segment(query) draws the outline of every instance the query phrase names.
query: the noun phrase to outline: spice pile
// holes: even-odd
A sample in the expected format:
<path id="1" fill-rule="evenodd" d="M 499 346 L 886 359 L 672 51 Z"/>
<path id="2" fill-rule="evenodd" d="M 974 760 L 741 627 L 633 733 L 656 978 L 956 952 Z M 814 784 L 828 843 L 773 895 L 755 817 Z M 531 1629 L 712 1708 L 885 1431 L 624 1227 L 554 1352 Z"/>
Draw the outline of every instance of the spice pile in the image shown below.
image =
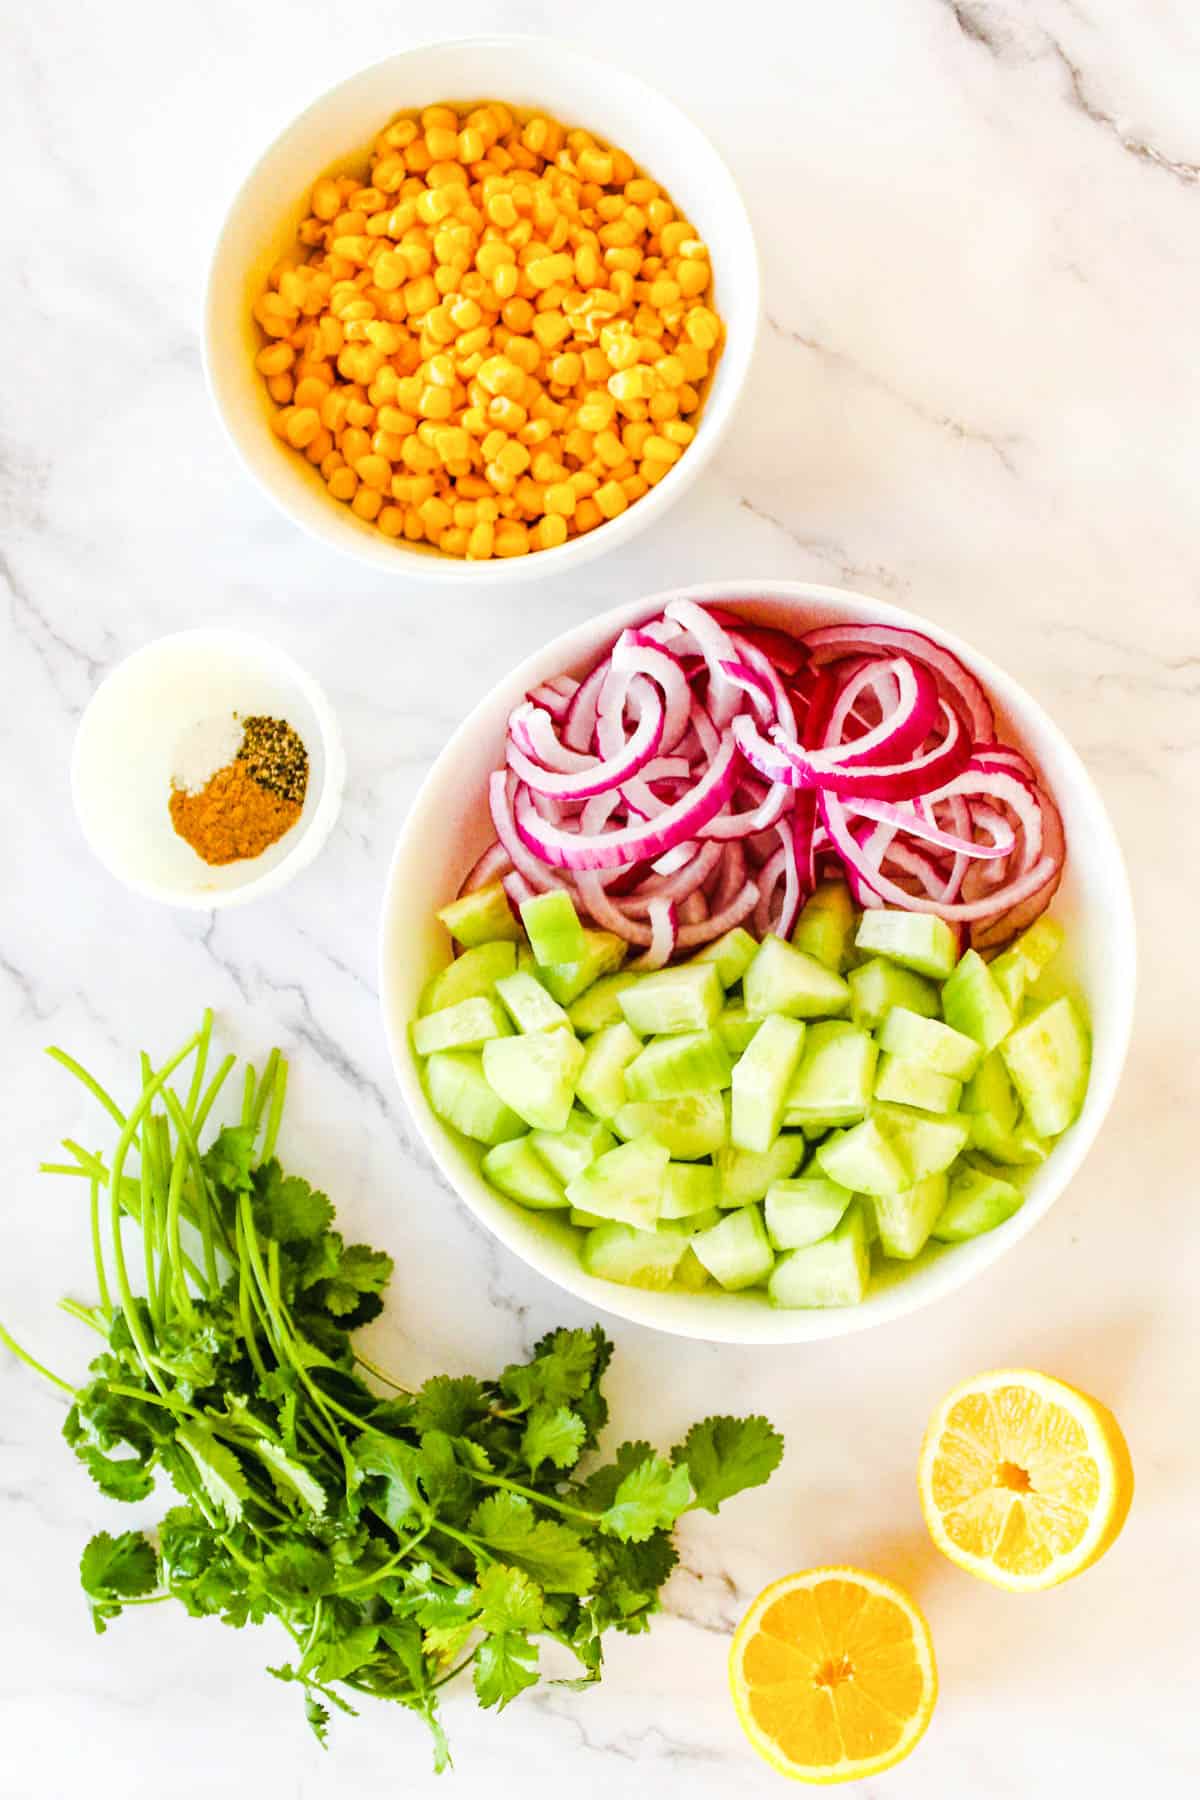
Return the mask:
<path id="1" fill-rule="evenodd" d="M 277 841 L 297 822 L 303 807 L 308 777 L 308 755 L 300 736 L 286 721 L 258 714 L 237 722 L 219 721 L 193 735 L 172 784 L 168 806 L 175 829 L 207 864 L 216 865 L 256 858 Z"/>

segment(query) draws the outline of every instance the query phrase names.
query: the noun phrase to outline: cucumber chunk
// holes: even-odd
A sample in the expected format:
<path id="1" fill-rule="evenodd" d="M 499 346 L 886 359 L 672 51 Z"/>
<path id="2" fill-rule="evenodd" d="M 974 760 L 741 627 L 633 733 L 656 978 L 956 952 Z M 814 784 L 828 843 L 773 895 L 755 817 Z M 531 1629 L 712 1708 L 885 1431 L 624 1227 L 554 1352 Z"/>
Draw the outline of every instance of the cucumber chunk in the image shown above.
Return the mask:
<path id="1" fill-rule="evenodd" d="M 1090 1064 L 1089 1035 L 1072 1001 L 1064 996 L 1042 1009 L 1006 1039 L 1000 1051 L 1023 1105 L 1030 1125 L 1038 1137 L 1055 1137 L 1068 1127 L 1078 1115 L 1086 1091 Z"/>
<path id="2" fill-rule="evenodd" d="M 580 1254 L 583 1267 L 588 1274 L 610 1282 L 657 1291 L 668 1289 L 689 1245 L 689 1240 L 681 1233 L 642 1230 L 623 1223 L 606 1223 L 588 1232 L 583 1241 Z"/>
<path id="3" fill-rule="evenodd" d="M 944 980 L 952 973 L 958 958 L 958 937 L 954 929 L 944 920 L 933 914 L 869 908 L 861 916 L 855 941 L 859 949 L 885 956 L 904 967 L 936 980 Z"/>
<path id="4" fill-rule="evenodd" d="M 791 938 L 792 945 L 839 973 L 846 969 L 853 941 L 855 912 L 847 884 L 840 880 L 820 882 L 803 907 Z"/>
<path id="5" fill-rule="evenodd" d="M 732 1073 L 731 1143 L 738 1149 L 761 1153 L 767 1151 L 779 1133 L 788 1093 L 804 1047 L 805 1024 L 774 1014 L 765 1019 L 750 1046 L 739 1059 Z"/>
<path id="6" fill-rule="evenodd" d="M 720 1184 L 716 1170 L 708 1164 L 671 1162 L 668 1166 L 664 1180 L 659 1215 L 661 1221 L 686 1220 L 715 1210 L 719 1203 Z"/>
<path id="7" fill-rule="evenodd" d="M 944 985 L 942 992 L 942 1012 L 947 1025 L 973 1039 L 986 1054 L 994 1049 L 1013 1028 L 1015 1013 L 988 966 L 975 950 L 968 950 Z"/>
<path id="8" fill-rule="evenodd" d="M 908 1185 L 914 1185 L 949 1167 L 968 1142 L 970 1133 L 968 1120 L 959 1115 L 936 1118 L 900 1105 L 876 1103 L 873 1116 L 897 1148 L 909 1171 Z"/>
<path id="9" fill-rule="evenodd" d="M 412 1032 L 414 1048 L 419 1056 L 426 1057 L 437 1051 L 459 1048 L 466 1049 L 479 1048 L 491 1038 L 510 1035 L 510 1028 L 503 1012 L 490 996 L 484 995 L 461 1001 L 413 1021 Z"/>
<path id="10" fill-rule="evenodd" d="M 611 1131 L 603 1124 L 576 1107 L 572 1109 L 564 1128 L 559 1131 L 535 1131 L 530 1134 L 531 1146 L 561 1183 L 566 1184 L 614 1146 L 616 1141 Z"/>
<path id="11" fill-rule="evenodd" d="M 757 940 L 743 927 L 737 926 L 696 953 L 691 960 L 698 963 L 715 962 L 723 988 L 727 990 L 742 980 L 758 949 Z"/>
<path id="12" fill-rule="evenodd" d="M 502 884 L 498 881 L 466 894 L 439 910 L 437 916 L 457 941 L 467 949 L 492 941 L 505 940 L 518 941 L 522 930 L 512 911 Z"/>
<path id="13" fill-rule="evenodd" d="M 932 1237 L 941 1242 L 962 1242 L 992 1230 L 1018 1211 L 1023 1201 L 1023 1194 L 1015 1185 L 997 1176 L 964 1163 L 955 1170 L 950 1180 L 948 1202 L 932 1228 Z"/>
<path id="14" fill-rule="evenodd" d="M 1017 1124 L 1019 1104 L 1002 1057 L 996 1050 L 984 1057 L 976 1073 L 964 1086 L 960 1110 L 974 1116 L 987 1117 L 997 1131 L 1008 1134 Z"/>
<path id="15" fill-rule="evenodd" d="M 587 1213 L 575 1208 L 571 1208 L 568 1216 L 570 1224 L 584 1230 L 589 1230 L 608 1223 L 597 1215 Z"/>
<path id="16" fill-rule="evenodd" d="M 544 987 L 563 1007 L 568 1007 L 594 983 L 603 976 L 619 969 L 627 954 L 628 946 L 622 939 L 610 932 L 586 929 L 582 933 L 584 947 L 580 958 L 550 965 L 538 965 L 536 972 Z"/>
<path id="17" fill-rule="evenodd" d="M 699 1292 L 709 1285 L 709 1274 L 688 1244 L 675 1269 L 672 1285 L 688 1292 Z"/>
<path id="18" fill-rule="evenodd" d="M 503 1194 L 535 1210 L 564 1209 L 568 1203 L 562 1183 L 550 1171 L 532 1144 L 530 1137 L 526 1136 L 499 1144 L 490 1149 L 482 1159 L 481 1168 L 486 1179 Z"/>
<path id="19" fill-rule="evenodd" d="M 768 1189 L 765 1200 L 765 1219 L 771 1242 L 778 1251 L 803 1248 L 819 1241 L 835 1229 L 854 1197 L 851 1192 L 826 1178 L 817 1176 L 774 1182 Z"/>
<path id="20" fill-rule="evenodd" d="M 843 1020 L 816 1023 L 809 1027 L 801 1060 L 785 1101 L 785 1121 L 788 1126 L 830 1127 L 851 1125 L 864 1117 L 870 1104 L 878 1055 L 876 1044 L 870 1034 Z"/>
<path id="21" fill-rule="evenodd" d="M 533 974 L 519 970 L 497 981 L 495 991 L 519 1031 L 524 1033 L 557 1028 L 570 1028 L 567 1012 L 547 992 Z"/>
<path id="22" fill-rule="evenodd" d="M 841 977 L 816 959 L 771 934 L 764 939 L 743 980 L 743 992 L 748 1013 L 759 1016 L 778 1014 L 804 1019 L 840 1014 L 848 1008 L 850 991 L 848 985 Z"/>
<path id="23" fill-rule="evenodd" d="M 567 1183 L 566 1194 L 572 1208 L 651 1231 L 656 1222 L 669 1159 L 667 1150 L 652 1138 L 643 1137 L 608 1151 Z"/>
<path id="24" fill-rule="evenodd" d="M 990 1160 L 999 1164 L 1013 1166 L 1035 1166 L 1046 1160 L 1050 1148 L 1029 1127 L 1022 1115 L 1014 1129 L 1007 1131 L 997 1129 L 986 1115 L 967 1115 L 971 1127 L 970 1144 Z"/>
<path id="25" fill-rule="evenodd" d="M 650 1133 L 667 1148 L 673 1159 L 692 1161 L 719 1151 L 728 1141 L 728 1115 L 720 1094 L 687 1094 L 675 1099 L 653 1102 L 628 1101 L 612 1117 L 611 1124 L 619 1136 L 629 1141 Z"/>
<path id="26" fill-rule="evenodd" d="M 920 1063 L 936 1073 L 952 1077 L 961 1082 L 972 1078 L 982 1059 L 982 1050 L 974 1039 L 936 1020 L 927 1018 L 901 1007 L 894 1007 L 887 1016 L 879 1036 L 880 1049 L 895 1056 Z"/>
<path id="27" fill-rule="evenodd" d="M 466 1051 L 445 1051 L 432 1054 L 425 1065 L 424 1075 L 431 1108 L 441 1120 L 466 1136 L 485 1144 L 494 1145 L 524 1134 L 526 1122 L 495 1093 L 486 1079 L 480 1053 Z"/>
<path id="28" fill-rule="evenodd" d="M 748 1048 L 763 1021 L 757 1017 L 752 1017 L 743 1007 L 725 1006 L 715 1023 L 732 1055 L 739 1056 Z"/>
<path id="29" fill-rule="evenodd" d="M 942 1171 L 928 1176 L 900 1194 L 876 1197 L 874 1203 L 882 1253 L 890 1259 L 913 1260 L 924 1247 L 934 1226 L 946 1203 L 948 1188 L 948 1176 Z"/>
<path id="30" fill-rule="evenodd" d="M 939 1012 L 938 988 L 922 976 L 880 957 L 876 957 L 850 971 L 847 978 L 851 991 L 851 1014 L 855 1023 L 869 1030 L 877 1030 L 893 1007 L 899 1006 L 925 1017 L 935 1018 Z"/>
<path id="31" fill-rule="evenodd" d="M 715 1166 L 720 1182 L 720 1205 L 728 1210 L 762 1200 L 774 1182 L 791 1177 L 800 1169 L 807 1153 L 807 1146 L 802 1134 L 783 1132 L 766 1151 L 759 1153 L 726 1146 L 715 1156 Z"/>
<path id="32" fill-rule="evenodd" d="M 557 1132 L 565 1127 L 572 1108 L 576 1081 L 584 1060 L 583 1045 L 567 1030 L 551 1030 L 493 1040 L 483 1047 L 483 1073 L 496 1094 L 533 1128 Z"/>
<path id="33" fill-rule="evenodd" d="M 620 992 L 640 979 L 635 972 L 621 971 L 601 978 L 588 987 L 570 1006 L 568 1014 L 571 1025 L 578 1035 L 586 1036 L 623 1021 L 623 1016 L 619 1003 Z"/>
<path id="34" fill-rule="evenodd" d="M 719 1092 L 731 1085 L 733 1063 L 723 1039 L 714 1028 L 703 1031 L 689 1032 L 655 1039 L 642 1050 L 624 1072 L 629 1097 L 633 1100 L 648 1101 L 677 1098 L 690 1093 Z"/>
<path id="35" fill-rule="evenodd" d="M 712 1277 L 727 1291 L 737 1291 L 763 1283 L 772 1271 L 775 1260 L 758 1205 L 749 1205 L 728 1214 L 717 1224 L 691 1238 L 691 1246 L 696 1257 Z"/>
<path id="36" fill-rule="evenodd" d="M 901 1150 L 893 1141 L 891 1135 L 875 1117 L 868 1117 L 860 1123 L 825 1140 L 815 1152 L 815 1162 L 820 1171 L 831 1180 L 852 1191 L 875 1196 L 901 1192 L 912 1184 L 912 1178 Z"/>
<path id="37" fill-rule="evenodd" d="M 577 1099 L 598 1118 L 611 1119 L 628 1100 L 625 1071 L 642 1050 L 642 1043 L 622 1020 L 598 1030 L 586 1043 L 584 1060 L 576 1085 Z"/>
<path id="38" fill-rule="evenodd" d="M 1061 949 L 1064 939 L 1062 928 L 1047 915 L 1043 915 L 988 965 L 991 973 L 1007 1000 L 1015 1017 L 1023 1002 L 1027 988 L 1035 984 Z"/>
<path id="39" fill-rule="evenodd" d="M 570 896 L 563 890 L 558 889 L 534 895 L 520 905 L 521 918 L 536 962 L 543 967 L 578 962 L 584 955 L 586 946 L 582 927 Z"/>
<path id="40" fill-rule="evenodd" d="M 467 950 L 431 979 L 423 991 L 419 1005 L 419 1013 L 423 1015 L 448 1008 L 464 1000 L 489 994 L 497 980 L 514 972 L 517 954 L 516 947 L 512 942 L 494 941 Z"/>
<path id="41" fill-rule="evenodd" d="M 870 1273 L 870 1259 L 861 1204 L 857 1200 L 848 1207 L 839 1225 L 826 1237 L 813 1245 L 788 1251 L 776 1263 L 767 1289 L 773 1305 L 783 1308 L 819 1308 L 858 1305 L 866 1296 Z"/>
<path id="42" fill-rule="evenodd" d="M 921 1062 L 886 1053 L 880 1060 L 875 1087 L 876 1098 L 913 1107 L 935 1114 L 954 1113 L 958 1108 L 962 1092 L 962 1082 L 938 1073 Z"/>
<path id="43" fill-rule="evenodd" d="M 715 1023 L 723 1004 L 723 989 L 715 963 L 692 962 L 646 974 L 619 995 L 619 1003 L 627 1023 L 642 1036 L 675 1034 L 706 1029 Z"/>

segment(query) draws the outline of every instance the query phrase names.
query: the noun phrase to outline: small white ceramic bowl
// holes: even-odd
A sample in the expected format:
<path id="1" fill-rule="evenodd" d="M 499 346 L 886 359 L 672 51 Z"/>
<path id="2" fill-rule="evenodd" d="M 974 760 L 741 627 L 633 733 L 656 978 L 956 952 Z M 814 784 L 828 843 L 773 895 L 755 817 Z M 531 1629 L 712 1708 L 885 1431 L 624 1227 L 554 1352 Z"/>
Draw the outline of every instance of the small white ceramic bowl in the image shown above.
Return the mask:
<path id="1" fill-rule="evenodd" d="M 549 38 L 497 36 L 431 44 L 399 53 L 360 72 L 314 101 L 268 148 L 238 192 L 220 235 L 210 273 L 205 314 L 205 364 L 210 390 L 230 438 L 249 473 L 287 515 L 321 541 L 393 575 L 483 588 L 567 571 L 649 526 L 693 483 L 711 457 L 726 429 L 749 370 L 761 307 L 757 254 L 748 215 L 730 172 L 707 138 L 680 109 L 637 77 Z M 619 517 L 556 549 L 511 559 L 470 562 L 387 538 L 330 497 L 318 473 L 274 436 L 270 421 L 275 408 L 253 363 L 261 342 L 251 311 L 273 263 L 293 248 L 314 179 L 330 170 L 365 165 L 370 140 L 397 112 L 445 101 L 495 100 L 540 110 L 613 141 L 664 187 L 711 248 L 715 301 L 728 335 L 691 444 L 666 478 Z"/>
<path id="2" fill-rule="evenodd" d="M 1053 909 L 1068 931 L 1069 975 L 1085 995 L 1094 1038 L 1091 1077 L 1082 1114 L 1028 1181 L 1022 1210 L 995 1231 L 965 1244 L 931 1249 L 916 1264 L 877 1263 L 869 1295 L 860 1306 L 826 1311 L 773 1310 L 763 1293 L 653 1293 L 588 1277 L 578 1260 L 578 1235 L 553 1212 L 534 1213 L 500 1196 L 481 1178 L 477 1154 L 435 1117 L 425 1096 L 409 1033 L 422 985 L 448 958 L 448 941 L 434 911 L 454 896 L 466 871 L 494 836 L 486 808 L 485 779 L 502 758 L 506 716 L 529 688 L 557 673 L 584 674 L 623 628 L 658 614 L 674 593 L 662 593 L 620 608 L 567 633 L 526 661 L 496 687 L 452 737 L 430 772 L 405 823 L 394 854 L 382 916 L 381 993 L 394 1066 L 406 1102 L 440 1169 L 474 1213 L 512 1250 L 545 1276 L 599 1309 L 682 1336 L 747 1344 L 783 1344 L 823 1339 L 861 1330 L 915 1310 L 970 1281 L 1030 1230 L 1072 1180 L 1111 1106 L 1131 1032 L 1136 980 L 1136 945 L 1132 905 L 1120 848 L 1100 797 L 1078 755 L 1038 704 L 1006 674 L 957 638 L 894 606 L 846 590 L 788 582 L 732 582 L 679 589 L 676 594 L 736 610 L 755 620 L 800 632 L 821 623 L 882 621 L 932 634 L 972 668 L 995 702 L 1001 735 L 1029 752 L 1062 810 L 1068 846 L 1067 871 Z"/>
<path id="3" fill-rule="evenodd" d="M 290 658 L 263 639 L 231 630 L 195 629 L 157 639 L 128 657 L 102 682 L 86 708 L 75 738 L 71 776 L 75 809 L 89 846 L 108 870 L 133 890 L 168 904 L 204 910 L 240 904 L 278 890 L 313 860 L 331 832 L 341 804 L 346 762 L 336 717 L 320 686 Z M 229 721 L 233 714 L 278 716 L 294 726 L 309 753 L 309 777 L 301 817 L 278 842 L 253 859 L 209 867 L 175 831 L 168 808 L 172 779 L 189 733 L 211 721 Z"/>

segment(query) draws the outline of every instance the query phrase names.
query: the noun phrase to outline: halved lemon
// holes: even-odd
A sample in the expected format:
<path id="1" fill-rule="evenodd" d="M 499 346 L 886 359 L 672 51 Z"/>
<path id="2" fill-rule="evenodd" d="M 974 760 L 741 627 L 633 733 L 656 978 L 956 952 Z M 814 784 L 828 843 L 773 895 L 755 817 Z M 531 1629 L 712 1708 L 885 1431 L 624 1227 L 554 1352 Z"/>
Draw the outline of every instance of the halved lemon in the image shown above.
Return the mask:
<path id="1" fill-rule="evenodd" d="M 843 1782 L 879 1773 L 906 1757 L 929 1724 L 937 1693 L 936 1665 L 928 1625 L 910 1598 L 890 1582 L 850 1567 L 827 1567 L 793 1574 L 769 1586 L 755 1601 L 735 1632 L 730 1659 L 731 1690 L 738 1717 L 754 1748 L 781 1774 L 816 1784 Z"/>
<path id="2" fill-rule="evenodd" d="M 1130 1453 L 1117 1422 L 1101 1403 L 1061 1381 L 1033 1370 L 994 1371 L 965 1380 L 945 1397 L 929 1425 L 920 1457 L 918 1476 L 921 1504 L 933 1541 L 954 1563 L 991 1583 L 1015 1591 L 1041 1590 L 1066 1580 L 1094 1563 L 1116 1539 L 1130 1508 L 1134 1482 Z"/>

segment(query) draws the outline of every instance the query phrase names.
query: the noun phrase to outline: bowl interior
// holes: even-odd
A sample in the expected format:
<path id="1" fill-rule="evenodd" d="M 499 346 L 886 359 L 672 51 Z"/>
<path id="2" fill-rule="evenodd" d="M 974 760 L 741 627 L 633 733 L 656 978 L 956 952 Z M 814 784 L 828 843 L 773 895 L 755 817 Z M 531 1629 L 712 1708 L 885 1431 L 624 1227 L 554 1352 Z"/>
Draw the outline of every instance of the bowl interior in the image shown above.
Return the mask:
<path id="1" fill-rule="evenodd" d="M 826 1312 L 774 1311 L 763 1293 L 649 1293 L 587 1277 L 578 1260 L 576 1233 L 553 1213 L 533 1213 L 493 1192 L 479 1174 L 477 1154 L 436 1119 L 425 1096 L 408 1031 L 424 981 L 449 958 L 449 940 L 433 913 L 454 896 L 465 873 L 493 837 L 484 795 L 487 775 L 501 762 L 506 715 L 532 684 L 558 672 L 585 673 L 621 628 L 657 614 L 672 594 L 661 594 L 590 622 L 538 653 L 497 687 L 451 739 L 426 780 L 397 844 L 382 917 L 382 999 L 396 1071 L 409 1107 L 444 1174 L 480 1218 L 512 1249 L 545 1275 L 598 1308 L 681 1335 L 717 1341 L 784 1343 L 818 1339 L 862 1329 L 925 1304 L 962 1283 L 1001 1255 L 1041 1217 L 1075 1172 L 1111 1104 L 1130 1033 L 1135 979 L 1135 941 L 1131 904 L 1119 846 L 1096 790 L 1072 747 L 1035 702 L 1001 671 L 944 632 L 937 636 L 973 668 L 996 703 L 1001 734 L 1030 753 L 1060 805 L 1069 847 L 1067 873 L 1053 908 L 1068 930 L 1068 980 L 1086 997 L 1094 1038 L 1092 1075 L 1082 1115 L 1026 1183 L 1026 1204 L 1005 1226 L 967 1244 L 932 1249 L 914 1264 L 878 1263 L 868 1298 L 858 1307 Z M 924 621 L 893 606 L 835 589 L 784 583 L 742 583 L 682 589 L 690 598 L 734 607 L 750 618 L 796 630 L 847 620 L 888 622 L 926 630 Z"/>
<path id="2" fill-rule="evenodd" d="M 274 871 L 297 856 L 315 831 L 321 832 L 338 802 L 340 751 L 331 742 L 328 706 L 313 681 L 271 645 L 241 633 L 191 631 L 160 639 L 128 658 L 100 686 L 85 712 L 76 737 L 72 775 L 76 810 L 89 843 L 111 872 L 138 890 L 172 902 L 212 907 L 262 888 Z M 309 777 L 301 817 L 279 841 L 252 860 L 209 867 L 175 831 L 167 808 L 173 773 L 188 733 L 208 722 L 263 713 L 288 720 L 302 738 L 309 755 Z"/>
<path id="3" fill-rule="evenodd" d="M 215 253 L 207 301 L 206 354 L 210 386 L 231 438 L 251 473 L 285 512 L 325 540 L 392 571 L 462 581 L 527 579 L 596 553 L 649 522 L 683 490 L 707 459 L 747 374 L 759 318 L 757 255 L 746 211 L 729 172 L 707 139 L 682 111 L 634 76 L 545 39 L 498 38 L 446 43 L 405 51 L 362 71 L 315 101 L 268 149 L 234 200 Z M 293 250 L 312 182 L 327 170 L 363 166 L 373 137 L 397 112 L 442 101 L 475 101 L 492 98 L 543 111 L 616 142 L 663 187 L 711 247 L 716 305 L 726 323 L 727 337 L 691 447 L 661 483 L 619 519 L 561 547 L 535 556 L 475 564 L 388 539 L 331 499 L 318 473 L 303 458 L 285 449 L 270 428 L 274 408 L 253 365 L 260 342 L 251 310 L 275 261 Z"/>

